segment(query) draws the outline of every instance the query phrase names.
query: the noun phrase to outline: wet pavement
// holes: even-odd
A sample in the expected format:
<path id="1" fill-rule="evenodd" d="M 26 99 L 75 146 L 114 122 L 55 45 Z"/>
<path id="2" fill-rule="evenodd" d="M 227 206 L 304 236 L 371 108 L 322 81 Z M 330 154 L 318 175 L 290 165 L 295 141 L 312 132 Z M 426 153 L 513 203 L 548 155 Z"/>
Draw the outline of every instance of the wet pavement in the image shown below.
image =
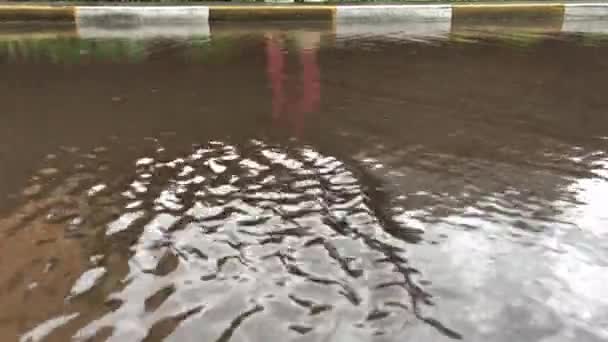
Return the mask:
<path id="1" fill-rule="evenodd" d="M 1 26 L 0 34 L 0 280 L 0 341 L 443 341 L 605 341 L 608 337 L 608 217 L 603 204 L 608 197 L 608 102 L 604 93 L 608 72 L 608 36 L 601 34 L 560 33 L 531 24 L 505 27 L 485 26 L 446 32 L 440 27 L 334 27 L 326 23 L 306 23 L 293 27 L 283 24 L 236 26 L 222 23 L 198 31 L 183 27 L 154 30 L 128 30 L 130 39 L 104 29 L 75 32 L 69 27 Z"/>

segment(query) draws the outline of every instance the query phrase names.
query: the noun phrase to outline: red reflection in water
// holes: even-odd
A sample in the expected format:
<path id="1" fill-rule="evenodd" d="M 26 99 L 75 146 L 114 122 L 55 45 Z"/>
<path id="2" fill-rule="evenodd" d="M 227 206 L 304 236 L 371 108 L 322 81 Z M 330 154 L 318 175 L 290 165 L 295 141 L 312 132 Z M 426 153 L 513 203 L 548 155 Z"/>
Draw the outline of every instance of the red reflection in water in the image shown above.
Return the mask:
<path id="1" fill-rule="evenodd" d="M 305 122 L 306 113 L 318 111 L 320 100 L 319 67 L 317 59 L 318 41 L 318 33 L 310 32 L 303 33 L 295 36 L 299 46 L 297 50 L 301 67 L 299 80 L 301 84 L 290 82 L 285 71 L 287 56 L 283 38 L 273 34 L 266 34 L 267 73 L 272 87 L 272 115 L 274 121 L 290 127 L 294 135 L 300 136 Z"/>

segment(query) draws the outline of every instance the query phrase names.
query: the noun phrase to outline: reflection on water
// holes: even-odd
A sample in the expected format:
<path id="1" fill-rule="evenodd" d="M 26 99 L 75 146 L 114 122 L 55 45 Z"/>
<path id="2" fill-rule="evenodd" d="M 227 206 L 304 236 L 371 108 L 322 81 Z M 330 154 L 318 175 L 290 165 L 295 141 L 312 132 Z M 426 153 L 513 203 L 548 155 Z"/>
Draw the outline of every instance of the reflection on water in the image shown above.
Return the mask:
<path id="1" fill-rule="evenodd" d="M 320 32 L 297 32 L 296 39 L 301 67 L 301 89 L 296 88 L 295 92 L 291 92 L 283 86 L 288 82 L 285 71 L 288 49 L 287 51 L 284 46 L 285 42 L 284 38 L 272 33 L 266 34 L 266 54 L 268 66 L 267 71 L 272 89 L 272 117 L 277 121 L 284 119 L 295 129 L 295 135 L 299 136 L 304 124 L 306 113 L 317 112 L 320 100 L 319 73 L 317 61 L 317 50 L 320 39 Z M 289 118 L 283 118 L 289 114 Z"/>
<path id="2" fill-rule="evenodd" d="M 467 26 L 447 31 L 443 22 L 433 26 L 415 25 L 406 30 L 393 25 L 371 28 L 343 26 L 335 30 L 313 22 L 304 30 L 282 25 L 238 27 L 222 25 L 195 31 L 181 27 L 156 36 L 152 28 L 137 28 L 134 40 L 108 29 L 82 29 L 78 37 L 62 31 L 26 37 L 17 29 L 8 30 L 0 44 L 2 115 L 0 119 L 0 305 L 0 336 L 3 341 L 335 341 L 463 340 L 468 341 L 601 341 L 608 338 L 608 298 L 604 293 L 608 263 L 604 201 L 608 190 L 604 85 L 608 70 L 604 35 L 559 34 L 550 28 Z"/>
<path id="3" fill-rule="evenodd" d="M 52 259 L 59 269 L 74 278 L 62 283 L 48 281 L 45 272 L 59 272 L 54 269 L 28 273 L 24 295 L 48 287 L 67 292 L 65 299 L 58 293 L 56 305 L 80 317 L 73 317 L 74 322 L 88 322 L 76 332 L 77 339 L 86 339 L 110 327 L 112 341 L 140 340 L 147 336 L 171 335 L 175 340 L 194 338 L 221 340 L 247 318 L 253 322 L 238 333 L 264 340 L 278 338 L 290 329 L 295 336 L 306 333 L 313 341 L 335 333 L 336 325 L 357 326 L 360 334 L 372 332 L 385 334 L 401 326 L 404 313 L 427 320 L 420 311 L 429 296 L 415 282 L 416 272 L 408 266 L 404 254 L 406 243 L 418 241 L 420 232 L 399 225 L 388 208 L 377 207 L 385 200 L 378 192 L 367 193 L 352 169 L 336 158 L 324 155 L 307 146 L 280 147 L 253 140 L 240 146 L 215 141 L 195 147 L 187 154 L 181 155 L 155 140 L 156 151 L 135 157 L 130 166 L 107 164 L 100 168 L 95 159 L 118 152 L 107 146 L 88 151 L 55 153 L 50 165 L 64 165 L 64 158 L 76 163 L 76 167 L 61 171 L 51 166 L 42 169 L 29 187 L 29 204 L 6 218 L 3 225 L 9 239 L 15 239 L 29 230 L 61 230 L 58 234 L 35 241 L 23 241 L 18 250 L 36 249 L 41 263 Z M 35 247 L 65 240 L 74 241 L 63 246 L 67 250 L 82 250 L 77 245 L 88 246 L 84 255 L 62 257 Z M 46 186 L 59 172 L 64 179 L 52 188 Z M 20 318 L 32 315 L 28 308 L 11 313 Z M 10 269 L 14 274 L 26 265 L 16 265 Z M 123 170 L 117 178 L 110 177 L 120 166 Z M 339 317 L 338 322 L 327 321 L 327 315 Z M 279 317 L 284 324 L 276 325 Z"/>

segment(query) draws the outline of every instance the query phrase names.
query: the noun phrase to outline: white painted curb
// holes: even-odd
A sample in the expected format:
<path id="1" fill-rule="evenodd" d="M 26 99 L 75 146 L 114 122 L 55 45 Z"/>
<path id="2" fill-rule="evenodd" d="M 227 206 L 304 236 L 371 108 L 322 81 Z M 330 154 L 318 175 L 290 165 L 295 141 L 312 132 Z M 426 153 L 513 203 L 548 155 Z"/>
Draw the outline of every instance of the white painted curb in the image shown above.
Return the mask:
<path id="1" fill-rule="evenodd" d="M 424 21 L 445 20 L 450 20 L 452 15 L 452 5 L 360 5 L 345 6 L 336 6 L 336 19 L 339 21 L 353 21 L 362 20 L 383 21 L 406 20 Z"/>
<path id="2" fill-rule="evenodd" d="M 564 19 L 562 28 L 562 32 L 585 33 L 593 33 L 604 34 L 608 33 L 608 3 L 603 4 L 569 4 L 565 6 L 564 13 Z"/>
<path id="3" fill-rule="evenodd" d="M 608 3 L 588 4 L 584 4 L 569 4 L 565 5 L 564 16 L 564 21 L 587 20 L 595 20 L 604 19 L 608 20 Z"/>
<path id="4" fill-rule="evenodd" d="M 78 6 L 76 10 L 76 18 L 77 22 L 84 22 L 89 21 L 113 23 L 116 22 L 130 22 L 135 23 L 148 22 L 152 22 L 156 23 L 161 22 L 197 21 L 208 22 L 209 14 L 209 7 L 205 6 Z"/>

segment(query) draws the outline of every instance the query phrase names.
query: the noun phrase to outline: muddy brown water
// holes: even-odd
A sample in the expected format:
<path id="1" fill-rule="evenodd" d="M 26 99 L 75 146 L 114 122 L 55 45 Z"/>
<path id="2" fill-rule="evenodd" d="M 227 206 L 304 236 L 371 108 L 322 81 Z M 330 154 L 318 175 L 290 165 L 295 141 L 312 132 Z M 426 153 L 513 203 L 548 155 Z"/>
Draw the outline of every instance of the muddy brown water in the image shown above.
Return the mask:
<path id="1" fill-rule="evenodd" d="M 201 35 L 131 39 L 81 39 L 65 28 L 3 28 L 0 55 L 0 341 L 482 341 L 605 341 L 608 337 L 608 216 L 605 205 L 608 195 L 608 99 L 604 96 L 608 77 L 608 41 L 604 35 L 560 34 L 529 29 L 477 30 L 423 37 L 393 30 L 340 35 L 322 24 L 243 27 L 220 25 Z"/>

